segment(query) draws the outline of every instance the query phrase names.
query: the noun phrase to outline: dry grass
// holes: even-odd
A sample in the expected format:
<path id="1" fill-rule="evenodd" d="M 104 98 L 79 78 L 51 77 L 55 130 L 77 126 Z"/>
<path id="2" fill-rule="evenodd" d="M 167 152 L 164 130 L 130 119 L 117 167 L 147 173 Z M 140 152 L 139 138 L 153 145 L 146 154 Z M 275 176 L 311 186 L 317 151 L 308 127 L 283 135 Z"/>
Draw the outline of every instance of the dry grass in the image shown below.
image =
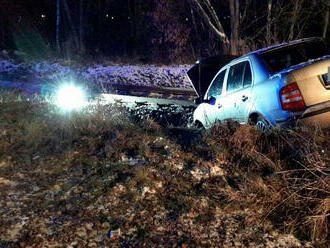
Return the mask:
<path id="1" fill-rule="evenodd" d="M 329 154 L 330 140 L 329 131 L 311 127 L 300 127 L 293 130 L 281 130 L 267 135 L 257 132 L 253 127 L 245 126 L 240 126 L 234 123 L 229 123 L 225 126 L 217 126 L 210 130 L 205 137 L 207 143 L 211 145 L 214 153 L 226 154 L 226 158 L 229 162 L 225 169 L 228 175 L 238 173 L 240 178 L 244 178 L 244 183 L 240 183 L 240 193 L 231 197 L 235 200 L 243 202 L 246 207 L 253 207 L 261 220 L 270 219 L 275 226 L 281 229 L 294 234 L 301 239 L 311 239 L 316 241 L 329 240 L 330 198 L 330 159 Z M 219 147 L 223 147 L 225 151 L 221 151 Z"/>
<path id="2" fill-rule="evenodd" d="M 86 111 L 67 114 L 60 113 L 56 107 L 40 103 L 17 102 L 14 97 L 12 102 L 0 103 L 0 209 L 0 245 L 5 244 L 39 246 L 47 242 L 59 246 L 77 241 L 82 248 L 93 242 L 113 247 L 166 247 L 206 247 L 218 245 L 225 247 L 269 247 L 296 247 L 309 241 L 315 246 L 325 247 L 329 241 L 330 191 L 330 131 L 307 127 L 302 127 L 292 130 L 281 130 L 267 135 L 258 132 L 252 127 L 230 123 L 216 126 L 198 135 L 192 132 L 176 130 L 169 132 L 150 119 L 136 124 L 125 109 L 118 106 L 96 106 Z M 15 208 L 15 218 L 30 216 L 23 229 L 4 212 L 12 210 L 8 205 L 8 198 Z M 96 242 L 96 237 L 107 237 L 109 230 L 121 229 L 121 237 L 114 240 L 103 238 Z M 22 205 L 15 205 L 8 192 L 17 196 Z M 91 223 L 93 227 L 90 234 L 82 236 L 86 226 Z M 190 142 L 182 142 L 183 137 L 190 138 Z M 290 233 L 299 239 L 288 238 Z"/>

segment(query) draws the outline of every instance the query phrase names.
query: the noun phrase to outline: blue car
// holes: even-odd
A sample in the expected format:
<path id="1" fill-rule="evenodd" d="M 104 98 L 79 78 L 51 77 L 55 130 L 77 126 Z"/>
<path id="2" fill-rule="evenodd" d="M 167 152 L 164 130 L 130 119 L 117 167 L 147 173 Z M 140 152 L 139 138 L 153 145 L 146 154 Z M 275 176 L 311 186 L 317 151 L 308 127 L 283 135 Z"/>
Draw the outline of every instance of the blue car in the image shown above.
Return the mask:
<path id="1" fill-rule="evenodd" d="M 276 126 L 288 127 L 300 122 L 329 127 L 330 123 L 330 56 L 322 39 L 318 38 L 308 38 L 280 44 L 256 51 L 234 59 L 230 58 L 212 57 L 197 62 L 188 72 L 188 76 L 199 98 L 195 102 L 199 104 L 194 113 L 194 120 L 196 124 L 208 128 L 218 121 L 224 121 L 230 119 L 244 124 L 248 123 L 256 126 L 259 130 L 264 131 Z"/>

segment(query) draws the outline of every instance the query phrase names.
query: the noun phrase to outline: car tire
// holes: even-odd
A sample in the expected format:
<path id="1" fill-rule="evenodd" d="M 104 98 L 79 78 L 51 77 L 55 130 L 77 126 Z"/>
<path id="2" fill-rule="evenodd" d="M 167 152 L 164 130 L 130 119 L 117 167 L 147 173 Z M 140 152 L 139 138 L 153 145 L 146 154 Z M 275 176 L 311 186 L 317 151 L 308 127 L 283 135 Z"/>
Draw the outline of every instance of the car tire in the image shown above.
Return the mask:
<path id="1" fill-rule="evenodd" d="M 271 130 L 271 126 L 264 118 L 260 117 L 258 117 L 255 123 L 255 126 L 258 131 L 265 133 L 269 132 Z"/>

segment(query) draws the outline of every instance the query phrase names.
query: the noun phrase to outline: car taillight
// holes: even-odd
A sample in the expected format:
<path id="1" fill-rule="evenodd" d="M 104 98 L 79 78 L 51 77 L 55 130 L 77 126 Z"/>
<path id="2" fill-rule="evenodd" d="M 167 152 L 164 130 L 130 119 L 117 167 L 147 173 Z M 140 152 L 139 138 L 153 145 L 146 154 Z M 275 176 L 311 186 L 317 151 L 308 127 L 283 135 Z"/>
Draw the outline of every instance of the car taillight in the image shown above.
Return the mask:
<path id="1" fill-rule="evenodd" d="M 280 90 L 280 96 L 282 108 L 284 110 L 293 110 L 291 111 L 298 110 L 302 110 L 306 108 L 306 105 L 300 91 L 298 86 L 297 83 L 292 83 L 284 87 Z"/>

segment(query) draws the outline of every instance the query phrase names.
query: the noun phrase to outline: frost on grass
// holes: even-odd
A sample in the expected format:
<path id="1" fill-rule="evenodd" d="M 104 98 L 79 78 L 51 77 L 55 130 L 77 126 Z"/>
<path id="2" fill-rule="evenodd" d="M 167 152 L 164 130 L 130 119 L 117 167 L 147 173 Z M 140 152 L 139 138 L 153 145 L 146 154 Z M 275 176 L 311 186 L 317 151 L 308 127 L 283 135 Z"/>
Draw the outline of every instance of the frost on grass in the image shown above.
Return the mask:
<path id="1" fill-rule="evenodd" d="M 0 74 L 6 75 L 10 74 L 10 79 L 25 80 L 28 78 L 32 81 L 34 80 L 41 81 L 60 81 L 65 79 L 74 78 L 83 82 L 100 85 L 122 84 L 142 86 L 167 87 L 186 88 L 191 88 L 190 84 L 186 76 L 186 73 L 190 66 L 189 65 L 167 66 L 141 65 L 119 65 L 117 64 L 106 66 L 99 64 L 85 67 L 74 65 L 73 66 L 64 64 L 44 61 L 40 62 L 34 62 L 17 64 L 12 60 L 8 60 L 0 59 Z"/>

